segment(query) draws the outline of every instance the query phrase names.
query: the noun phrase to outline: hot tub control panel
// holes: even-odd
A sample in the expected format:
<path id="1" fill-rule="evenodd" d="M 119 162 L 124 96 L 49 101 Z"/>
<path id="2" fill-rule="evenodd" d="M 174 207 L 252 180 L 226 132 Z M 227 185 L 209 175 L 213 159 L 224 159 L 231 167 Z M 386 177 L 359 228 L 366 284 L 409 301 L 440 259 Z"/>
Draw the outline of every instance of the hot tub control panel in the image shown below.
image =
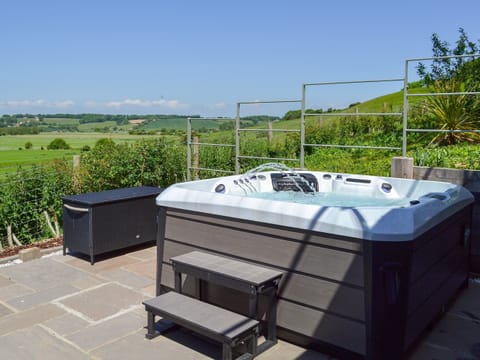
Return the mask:
<path id="1" fill-rule="evenodd" d="M 271 173 L 272 186 L 275 191 L 284 191 L 307 192 L 318 192 L 318 183 L 317 179 L 313 174 L 305 173 L 298 174 L 296 173 Z"/>

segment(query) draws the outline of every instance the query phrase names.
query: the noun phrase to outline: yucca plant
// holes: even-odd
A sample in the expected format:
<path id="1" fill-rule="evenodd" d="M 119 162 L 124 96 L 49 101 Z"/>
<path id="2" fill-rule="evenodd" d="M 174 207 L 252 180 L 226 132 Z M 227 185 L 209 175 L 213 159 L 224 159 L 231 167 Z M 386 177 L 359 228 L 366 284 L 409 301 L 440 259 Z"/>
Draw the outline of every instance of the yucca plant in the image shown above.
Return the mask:
<path id="1" fill-rule="evenodd" d="M 452 145 L 463 141 L 474 142 L 480 142 L 480 137 L 478 133 L 470 132 L 453 132 L 455 130 L 480 130 L 480 103 L 478 95 L 464 94 L 459 95 L 441 95 L 428 97 L 426 103 L 426 110 L 433 118 L 439 129 L 446 130 L 452 130 L 452 132 L 440 133 L 432 139 L 431 144 L 442 145 Z M 441 93 L 466 92 L 464 83 L 458 81 L 454 78 L 446 80 L 438 80 L 433 86 L 435 92 Z"/>

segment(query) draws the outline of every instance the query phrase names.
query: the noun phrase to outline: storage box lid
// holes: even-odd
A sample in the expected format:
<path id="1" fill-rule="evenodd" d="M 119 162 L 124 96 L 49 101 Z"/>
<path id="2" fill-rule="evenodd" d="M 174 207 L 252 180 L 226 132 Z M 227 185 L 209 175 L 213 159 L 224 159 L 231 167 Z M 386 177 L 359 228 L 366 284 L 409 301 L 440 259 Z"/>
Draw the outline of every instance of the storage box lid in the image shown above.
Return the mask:
<path id="1" fill-rule="evenodd" d="M 152 196 L 156 196 L 164 190 L 156 187 L 144 186 L 139 187 L 134 187 L 111 190 L 73 195 L 69 195 L 62 197 L 63 201 L 69 203 L 74 203 L 88 205 L 96 205 L 121 201 L 136 198 L 140 198 Z"/>

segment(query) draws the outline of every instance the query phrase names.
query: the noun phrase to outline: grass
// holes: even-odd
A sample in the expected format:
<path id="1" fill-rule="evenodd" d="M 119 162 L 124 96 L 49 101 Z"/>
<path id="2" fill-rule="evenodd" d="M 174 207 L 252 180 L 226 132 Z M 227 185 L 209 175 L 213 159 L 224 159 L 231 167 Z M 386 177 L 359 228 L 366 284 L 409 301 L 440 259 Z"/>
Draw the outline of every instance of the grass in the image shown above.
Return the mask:
<path id="1" fill-rule="evenodd" d="M 14 172 L 20 166 L 24 166 L 41 163 L 64 158 L 68 159 L 76 155 L 80 154 L 82 148 L 86 145 L 93 147 L 98 140 L 104 138 L 109 138 L 118 143 L 133 143 L 143 138 L 142 136 L 125 134 L 110 133 L 106 134 L 102 133 L 41 133 L 36 135 L 9 135 L 0 137 L 0 176 L 10 172 Z M 48 145 L 54 138 L 63 138 L 70 146 L 71 150 L 47 150 Z M 28 142 L 32 143 L 32 148 L 27 150 L 24 145 Z"/>
<path id="2" fill-rule="evenodd" d="M 42 123 L 49 125 L 76 125 L 80 124 L 80 123 L 79 119 L 69 118 L 44 118 L 41 123 L 44 124 Z"/>
<path id="3" fill-rule="evenodd" d="M 187 119 L 171 118 L 173 119 L 160 119 L 149 122 L 140 126 L 141 129 L 150 130 L 159 130 L 163 129 L 178 130 L 185 130 L 187 126 Z M 192 121 L 192 129 L 218 129 L 219 125 L 224 122 L 228 122 L 230 120 L 209 120 L 200 119 Z"/>
<path id="4" fill-rule="evenodd" d="M 48 118 L 44 118 L 40 125 L 43 128 L 55 126 L 67 126 L 77 127 L 79 132 L 93 132 L 100 129 L 111 128 L 109 129 L 115 128 L 119 130 L 127 131 L 133 129 L 135 126 L 131 124 L 122 125 L 118 125 L 115 121 L 93 122 L 87 123 L 80 123 L 80 119 L 68 118 L 50 118 L 46 117 Z"/>
<path id="5" fill-rule="evenodd" d="M 29 166 L 34 164 L 38 164 L 51 161 L 57 159 L 72 159 L 74 155 L 78 154 L 79 152 L 75 150 L 25 150 L 4 150 L 0 152 L 0 175 L 15 172 L 20 167 Z"/>
<path id="6" fill-rule="evenodd" d="M 89 123 L 79 124 L 78 127 L 79 131 L 84 132 L 92 132 L 96 130 L 97 129 L 111 128 L 118 127 L 117 123 L 114 121 L 106 121 L 104 122 Z M 134 126 L 130 125 L 129 127 L 131 128 Z"/>
<path id="7" fill-rule="evenodd" d="M 42 146 L 46 148 L 51 141 L 56 138 L 62 138 L 70 145 L 72 149 L 77 149 L 79 150 L 85 145 L 93 146 L 99 139 L 105 138 L 109 138 L 117 142 L 123 143 L 124 142 L 134 142 L 140 139 L 142 136 L 135 135 L 111 133 L 99 133 L 95 132 L 85 133 L 57 133 L 51 132 L 49 133 L 42 133 L 35 135 L 9 135 L 0 137 L 1 142 L 0 145 L 0 152 L 4 150 L 18 150 L 19 147 L 24 147 L 26 142 L 30 142 L 34 145 L 32 150 L 40 150 Z"/>
<path id="8" fill-rule="evenodd" d="M 357 106 L 359 112 L 403 112 L 403 98 L 404 94 L 403 90 L 397 92 L 385 95 L 369 100 L 357 105 L 350 108 L 349 111 L 354 112 Z M 408 93 L 411 94 L 426 93 L 430 92 L 430 89 L 426 88 L 412 88 L 414 89 L 409 89 Z M 412 97 L 408 99 L 410 105 L 423 101 L 424 97 Z"/>

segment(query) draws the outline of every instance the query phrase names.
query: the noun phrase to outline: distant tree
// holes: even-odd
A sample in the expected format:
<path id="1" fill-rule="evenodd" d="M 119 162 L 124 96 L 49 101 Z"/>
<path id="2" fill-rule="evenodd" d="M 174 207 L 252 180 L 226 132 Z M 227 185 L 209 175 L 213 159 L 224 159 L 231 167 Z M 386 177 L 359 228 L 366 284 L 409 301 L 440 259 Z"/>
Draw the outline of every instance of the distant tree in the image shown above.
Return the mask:
<path id="1" fill-rule="evenodd" d="M 109 138 L 102 138 L 98 140 L 97 140 L 95 144 L 95 148 L 99 148 L 101 147 L 106 148 L 110 148 L 115 146 L 115 142 L 111 139 Z"/>
<path id="2" fill-rule="evenodd" d="M 47 147 L 48 150 L 58 150 L 63 149 L 67 150 L 71 148 L 70 147 L 63 138 L 57 138 L 53 140 L 52 140 Z"/>
<path id="3" fill-rule="evenodd" d="M 429 71 L 424 63 L 420 63 L 417 67 L 417 73 L 424 81 L 426 85 L 431 85 L 436 81 L 450 79 L 456 76 L 460 81 L 465 82 L 472 79 L 472 75 L 476 79 L 480 78 L 480 62 L 469 57 L 457 58 L 449 58 L 449 56 L 456 56 L 478 54 L 478 47 L 476 43 L 469 40 L 464 28 L 459 28 L 459 37 L 454 48 L 450 48 L 449 43 L 440 39 L 437 33 L 433 33 L 431 37 L 433 55 L 436 59 L 433 60 Z M 478 84 L 466 84 L 470 87 Z"/>
<path id="4" fill-rule="evenodd" d="M 29 141 L 27 142 L 26 142 L 24 146 L 27 150 L 32 148 L 33 146 L 33 144 Z"/>

